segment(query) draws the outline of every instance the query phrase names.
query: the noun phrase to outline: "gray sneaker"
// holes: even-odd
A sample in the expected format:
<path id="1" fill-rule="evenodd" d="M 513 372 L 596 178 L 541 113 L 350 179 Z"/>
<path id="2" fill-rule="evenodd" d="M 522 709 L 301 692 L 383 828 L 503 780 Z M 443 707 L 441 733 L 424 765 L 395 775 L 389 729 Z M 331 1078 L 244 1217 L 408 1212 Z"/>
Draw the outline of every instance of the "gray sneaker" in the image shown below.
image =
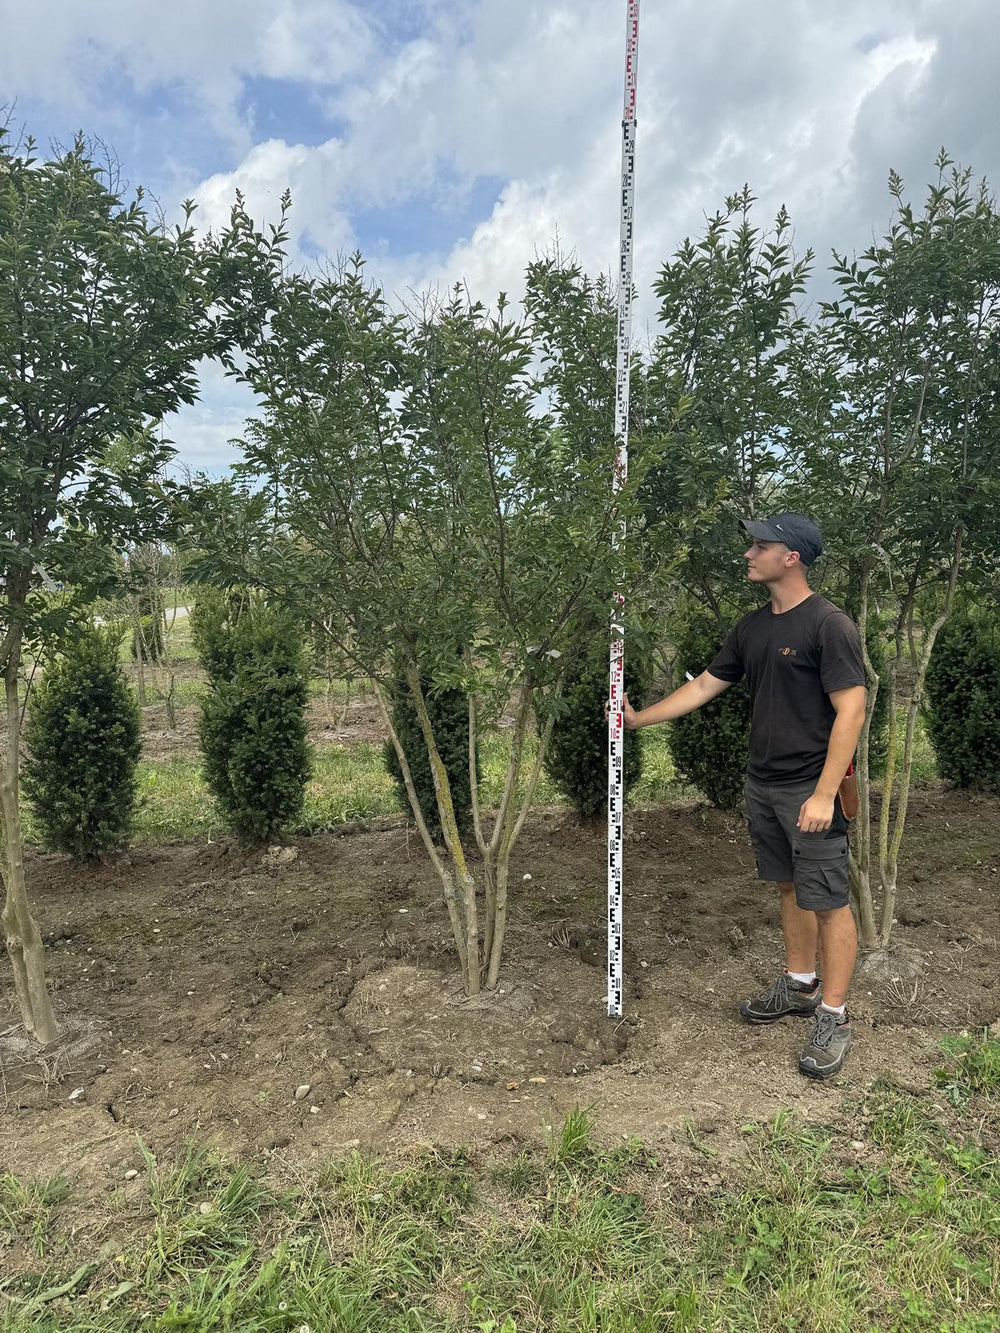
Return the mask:
<path id="1" fill-rule="evenodd" d="M 800 1071 L 809 1078 L 820 1079 L 830 1078 L 840 1072 L 851 1043 L 851 1029 L 848 1017 L 835 1014 L 825 1010 L 818 1010 L 815 1016 L 814 1030 L 809 1043 L 804 1050 L 799 1062 Z"/>
<path id="2" fill-rule="evenodd" d="M 740 1013 L 747 1022 L 754 1024 L 764 1024 L 776 1021 L 788 1015 L 810 1016 L 815 1012 L 822 998 L 821 982 L 818 977 L 808 984 L 795 981 L 786 972 L 781 974 L 767 990 L 743 1002 L 740 1007 Z"/>

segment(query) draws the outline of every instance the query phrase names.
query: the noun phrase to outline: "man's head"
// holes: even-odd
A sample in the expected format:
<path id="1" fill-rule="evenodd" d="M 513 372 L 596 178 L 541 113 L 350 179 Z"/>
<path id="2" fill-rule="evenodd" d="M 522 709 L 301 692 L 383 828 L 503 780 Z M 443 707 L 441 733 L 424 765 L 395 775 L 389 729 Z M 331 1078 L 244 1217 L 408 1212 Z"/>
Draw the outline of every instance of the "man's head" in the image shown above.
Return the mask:
<path id="1" fill-rule="evenodd" d="M 767 519 L 742 521 L 741 527 L 745 534 L 751 538 L 752 544 L 744 554 L 747 564 L 748 576 L 752 581 L 767 584 L 805 577 L 806 569 L 823 553 L 822 536 L 816 523 L 806 515 L 791 513 L 781 513 Z"/>

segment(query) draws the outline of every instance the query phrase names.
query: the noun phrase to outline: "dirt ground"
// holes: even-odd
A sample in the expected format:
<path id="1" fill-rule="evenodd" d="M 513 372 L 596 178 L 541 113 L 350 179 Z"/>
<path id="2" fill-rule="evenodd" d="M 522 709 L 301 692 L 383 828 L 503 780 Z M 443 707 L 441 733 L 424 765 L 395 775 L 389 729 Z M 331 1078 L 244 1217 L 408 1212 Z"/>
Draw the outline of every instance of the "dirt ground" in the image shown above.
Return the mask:
<path id="1" fill-rule="evenodd" d="M 872 1080 L 884 1075 L 929 1098 L 942 1035 L 996 1021 L 1000 802 L 930 789 L 914 795 L 893 953 L 864 960 L 853 994 L 855 1045 L 843 1076 L 830 1086 L 810 1083 L 796 1072 L 808 1025 L 791 1019 L 769 1029 L 749 1028 L 737 1016 L 736 1002 L 773 974 L 779 959 L 778 915 L 773 893 L 756 881 L 744 829 L 738 819 L 695 805 L 630 814 L 626 850 L 626 1016 L 614 1022 L 605 1015 L 604 834 L 582 831 L 564 808 L 535 812 L 517 848 L 507 957 L 500 991 L 471 1004 L 458 992 L 446 913 L 422 848 L 405 824 L 300 839 L 262 853 L 229 841 L 158 846 L 96 869 L 80 868 L 61 856 L 35 854 L 28 868 L 33 901 L 47 941 L 61 1040 L 39 1054 L 17 1025 L 7 960 L 0 967 L 0 1168 L 22 1175 L 66 1175 L 84 1198 L 118 1187 L 138 1161 L 137 1136 L 160 1155 L 193 1136 L 241 1159 L 274 1153 L 294 1171 L 356 1145 L 393 1151 L 420 1142 L 481 1146 L 536 1139 L 575 1106 L 594 1106 L 603 1135 L 638 1134 L 676 1171 L 709 1188 L 740 1141 L 740 1126 L 788 1107 L 849 1137 L 858 1099 Z"/>

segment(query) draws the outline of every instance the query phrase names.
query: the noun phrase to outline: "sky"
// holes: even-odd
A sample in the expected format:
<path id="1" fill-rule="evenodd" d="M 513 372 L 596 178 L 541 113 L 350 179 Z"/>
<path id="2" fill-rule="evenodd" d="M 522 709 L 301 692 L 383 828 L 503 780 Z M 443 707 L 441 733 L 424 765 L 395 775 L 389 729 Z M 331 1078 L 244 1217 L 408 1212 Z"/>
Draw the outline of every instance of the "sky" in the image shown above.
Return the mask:
<path id="1" fill-rule="evenodd" d="M 0 105 L 13 105 L 13 122 L 44 145 L 69 142 L 79 129 L 111 147 L 127 181 L 147 188 L 171 218 L 192 197 L 203 227 L 224 224 L 237 188 L 258 221 L 275 220 L 283 190 L 292 190 L 291 253 L 306 268 L 360 248 L 371 275 L 402 302 L 411 293 L 464 281 L 477 297 L 518 296 L 527 263 L 556 243 L 592 273 L 617 269 L 625 0 L 174 0 L 0 0 Z M 656 333 L 652 285 L 661 264 L 746 182 L 758 198 L 761 223 L 786 204 L 792 216 L 796 248 L 818 253 L 812 296 L 823 295 L 829 249 L 863 250 L 891 214 L 886 176 L 895 167 L 919 202 L 940 149 L 1000 185 L 1000 125 L 994 88 L 1000 60 L 1000 16 L 991 0 L 641 0 L 634 277 L 638 287 L 637 334 Z M 255 407 L 249 392 L 207 367 L 199 402 L 166 423 L 183 465 L 218 475 L 239 455 L 230 443 Z"/>

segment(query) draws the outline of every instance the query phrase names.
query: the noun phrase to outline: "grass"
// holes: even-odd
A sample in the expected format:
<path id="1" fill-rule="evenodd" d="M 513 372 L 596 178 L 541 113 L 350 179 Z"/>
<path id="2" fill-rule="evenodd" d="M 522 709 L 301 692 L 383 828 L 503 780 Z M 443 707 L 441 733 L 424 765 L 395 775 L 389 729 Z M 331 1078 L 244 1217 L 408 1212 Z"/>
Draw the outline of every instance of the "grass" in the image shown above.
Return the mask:
<path id="1" fill-rule="evenodd" d="M 946 1065 L 935 1071 L 935 1080 L 953 1105 L 961 1108 L 976 1094 L 1000 1096 L 1000 1040 L 986 1031 L 976 1037 L 966 1032 L 954 1037 L 949 1037 L 942 1043 L 941 1050 L 947 1061 Z"/>
<path id="2" fill-rule="evenodd" d="M 1000 1264 L 1000 1161 L 982 1145 L 982 1120 L 995 1112 L 996 1080 L 991 1079 L 950 1132 L 928 1112 L 926 1099 L 877 1083 L 853 1107 L 851 1142 L 783 1111 L 769 1122 L 744 1126 L 745 1150 L 708 1184 L 667 1171 L 635 1139 L 609 1146 L 591 1109 L 577 1109 L 541 1143 L 509 1156 L 486 1156 L 422 1146 L 393 1161 L 357 1152 L 329 1161 L 289 1191 L 194 1144 L 166 1162 L 142 1147 L 142 1191 L 111 1200 L 105 1245 L 88 1247 L 86 1224 L 76 1240 L 58 1229 L 66 1205 L 80 1226 L 80 1201 L 59 1196 L 47 1202 L 39 1246 L 32 1248 L 24 1231 L 0 1285 L 0 1333 L 72 1333 L 185 1330 L 189 1333 L 321 1333 L 696 1333 L 846 1333 L 877 1329 L 895 1333 L 985 1333 L 996 1328 L 993 1276 Z M 970 1037 L 966 1062 L 984 1046 Z M 13 1197 L 35 1197 L 25 1185 Z"/>

